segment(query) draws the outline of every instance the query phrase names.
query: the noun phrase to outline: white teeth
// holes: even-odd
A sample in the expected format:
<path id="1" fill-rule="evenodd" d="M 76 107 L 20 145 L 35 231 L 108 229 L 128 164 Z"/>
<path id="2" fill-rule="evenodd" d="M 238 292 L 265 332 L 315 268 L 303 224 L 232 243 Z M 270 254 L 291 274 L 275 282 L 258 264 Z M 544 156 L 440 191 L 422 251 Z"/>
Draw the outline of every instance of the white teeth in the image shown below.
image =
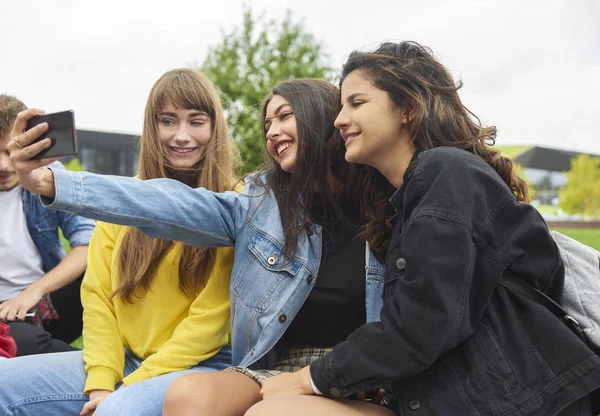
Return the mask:
<path id="1" fill-rule="evenodd" d="M 189 153 L 195 150 L 195 148 L 171 148 L 174 152 L 179 153 Z"/>
<path id="2" fill-rule="evenodd" d="M 281 144 L 276 148 L 276 150 L 278 155 L 280 155 L 283 151 L 287 149 L 291 146 L 291 142 L 286 142 Z"/>

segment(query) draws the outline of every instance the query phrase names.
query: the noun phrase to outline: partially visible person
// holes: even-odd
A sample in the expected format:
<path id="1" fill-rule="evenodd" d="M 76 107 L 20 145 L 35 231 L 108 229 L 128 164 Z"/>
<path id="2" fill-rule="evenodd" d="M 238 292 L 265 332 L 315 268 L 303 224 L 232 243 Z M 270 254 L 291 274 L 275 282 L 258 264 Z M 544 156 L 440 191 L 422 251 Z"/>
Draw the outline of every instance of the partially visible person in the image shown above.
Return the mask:
<path id="1" fill-rule="evenodd" d="M 81 332 L 81 313 L 79 296 L 64 301 L 77 304 L 64 309 L 80 311 L 78 316 L 67 315 L 60 318 L 52 301 L 54 293 L 59 294 L 63 291 L 79 292 L 80 279 L 86 269 L 88 246 L 94 227 L 94 221 L 75 215 L 60 213 L 43 207 L 38 197 L 22 187 L 11 164 L 6 146 L 10 139 L 10 132 L 18 112 L 25 110 L 26 106 L 17 98 L 7 95 L 0 95 L 0 262 L 0 322 L 8 323 L 11 328 L 11 334 L 18 346 L 17 352 L 18 356 L 73 350 L 68 344 L 76 337 L 64 336 L 56 340 L 49 331 L 49 327 L 56 326 L 61 319 L 68 325 L 79 325 L 77 332 Z M 60 228 L 72 247 L 67 255 L 58 235 Z M 55 163 L 56 168 L 61 168 L 60 163 Z"/>
<path id="2" fill-rule="evenodd" d="M 538 211 L 528 203 L 527 186 L 517 173 L 511 160 L 492 147 L 496 137 L 496 127 L 484 127 L 461 102 L 452 76 L 427 48 L 413 42 L 383 43 L 375 52 L 352 52 L 342 71 L 341 91 L 342 109 L 336 121 L 346 145 L 346 161 L 375 167 L 398 189 L 389 202 L 398 213 L 386 258 L 384 302 L 380 322 L 364 324 L 329 353 L 298 372 L 268 379 L 261 392 L 264 400 L 252 408 L 245 416 L 293 415 L 331 416 L 348 414 L 340 410 L 340 399 L 388 383 L 392 384 L 383 403 L 398 415 L 590 416 L 590 393 L 600 386 L 600 358 L 546 307 L 500 285 L 508 277 L 519 278 L 560 302 L 565 274 L 560 253 Z M 382 406 L 366 403 L 370 411 L 378 411 Z"/>
<path id="3" fill-rule="evenodd" d="M 172 241 L 149 238 L 137 229 L 99 222 L 90 243 L 89 265 L 82 286 L 82 299 L 84 307 L 83 351 L 28 357 L 0 363 L 0 414 L 39 415 L 161 415 L 165 391 L 172 380 L 185 373 L 221 370 L 231 364 L 229 283 L 233 261 L 233 250 L 229 248 L 218 249 L 189 246 Z M 147 99 L 140 151 L 137 182 L 148 179 L 168 178 L 188 189 L 200 186 L 219 192 L 229 190 L 236 182 L 237 150 L 227 127 L 219 96 L 213 85 L 203 74 L 191 69 L 173 69 L 156 81 Z M 113 193 L 107 191 L 102 198 L 114 199 Z M 147 204 L 152 202 L 144 199 L 138 203 Z"/>
<path id="4" fill-rule="evenodd" d="M 16 353 L 16 344 L 13 338 L 9 334 L 10 327 L 4 323 L 0 323 L 0 360 L 3 359 L 15 357 Z"/>

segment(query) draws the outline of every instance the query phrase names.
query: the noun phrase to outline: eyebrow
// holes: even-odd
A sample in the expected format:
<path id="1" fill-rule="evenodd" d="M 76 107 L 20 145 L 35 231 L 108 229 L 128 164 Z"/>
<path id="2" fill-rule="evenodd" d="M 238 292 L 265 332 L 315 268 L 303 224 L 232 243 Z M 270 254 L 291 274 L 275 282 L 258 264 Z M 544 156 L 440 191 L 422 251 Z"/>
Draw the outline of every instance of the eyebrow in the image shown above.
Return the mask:
<path id="1" fill-rule="evenodd" d="M 198 112 L 194 112 L 189 114 L 189 117 L 193 117 L 204 116 L 209 117 L 209 116 L 206 112 L 202 111 Z M 156 115 L 159 116 L 164 116 L 177 117 L 177 114 L 172 112 L 162 112 Z"/>
<path id="2" fill-rule="evenodd" d="M 274 118 L 277 117 L 280 112 L 283 108 L 287 106 L 291 108 L 292 108 L 290 104 L 288 103 L 283 103 L 285 104 L 281 104 L 280 106 L 276 108 L 274 116 L 270 117 L 265 117 L 265 122 Z"/>

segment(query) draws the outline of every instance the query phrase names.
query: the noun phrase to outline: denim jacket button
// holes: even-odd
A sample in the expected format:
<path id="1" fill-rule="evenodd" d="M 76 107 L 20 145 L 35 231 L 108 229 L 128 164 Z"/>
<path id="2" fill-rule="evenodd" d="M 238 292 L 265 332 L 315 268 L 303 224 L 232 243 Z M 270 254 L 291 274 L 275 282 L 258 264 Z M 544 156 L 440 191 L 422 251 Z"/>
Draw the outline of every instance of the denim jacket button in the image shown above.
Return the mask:
<path id="1" fill-rule="evenodd" d="M 279 316 L 279 322 L 283 323 L 286 322 L 287 318 L 287 315 L 285 314 L 283 314 Z"/>
<path id="2" fill-rule="evenodd" d="M 410 409 L 415 410 L 419 409 L 421 405 L 419 401 L 417 400 L 411 400 L 409 404 Z"/>
<path id="3" fill-rule="evenodd" d="M 307 278 L 307 283 L 310 283 L 308 284 L 312 283 L 313 279 L 313 275 L 311 273 Z"/>
<path id="4" fill-rule="evenodd" d="M 396 262 L 396 267 L 401 270 L 404 270 L 406 265 L 406 260 L 403 258 L 398 258 Z"/>
<path id="5" fill-rule="evenodd" d="M 269 265 L 274 265 L 276 262 L 276 256 L 273 255 L 273 256 L 268 257 L 267 261 Z"/>
<path id="6" fill-rule="evenodd" d="M 341 393 L 340 390 L 335 387 L 332 387 L 329 392 L 332 397 L 337 398 L 341 397 Z"/>
<path id="7" fill-rule="evenodd" d="M 311 227 L 310 226 L 306 228 L 308 229 L 306 230 L 307 234 L 309 237 L 313 235 L 313 231 Z"/>

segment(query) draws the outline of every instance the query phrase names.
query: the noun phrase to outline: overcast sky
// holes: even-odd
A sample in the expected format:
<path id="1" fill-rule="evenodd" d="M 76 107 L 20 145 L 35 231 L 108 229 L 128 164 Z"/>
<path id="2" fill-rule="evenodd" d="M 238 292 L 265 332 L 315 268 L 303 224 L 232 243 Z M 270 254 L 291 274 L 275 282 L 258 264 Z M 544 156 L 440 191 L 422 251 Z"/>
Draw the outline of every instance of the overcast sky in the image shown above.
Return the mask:
<path id="1" fill-rule="evenodd" d="M 382 41 L 414 40 L 431 47 L 438 56 L 464 84 L 460 97 L 486 123 L 498 126 L 498 144 L 532 144 L 600 153 L 600 0 L 412 0 L 294 0 L 211 0 L 184 1 L 180 0 L 112 0 L 92 1 L 60 0 L 0 0 L 0 92 L 18 96 L 30 107 L 44 108 L 47 112 L 74 109 L 78 128 L 139 134 L 141 130 L 144 104 L 152 84 L 168 69 L 197 65 L 205 59 L 207 48 L 221 41 L 223 31 L 228 32 L 241 23 L 244 3 L 270 17 L 283 19 L 286 9 L 291 9 L 295 20 L 303 20 L 306 28 L 328 49 L 331 66 L 338 69 L 352 50 L 374 48 Z"/>

